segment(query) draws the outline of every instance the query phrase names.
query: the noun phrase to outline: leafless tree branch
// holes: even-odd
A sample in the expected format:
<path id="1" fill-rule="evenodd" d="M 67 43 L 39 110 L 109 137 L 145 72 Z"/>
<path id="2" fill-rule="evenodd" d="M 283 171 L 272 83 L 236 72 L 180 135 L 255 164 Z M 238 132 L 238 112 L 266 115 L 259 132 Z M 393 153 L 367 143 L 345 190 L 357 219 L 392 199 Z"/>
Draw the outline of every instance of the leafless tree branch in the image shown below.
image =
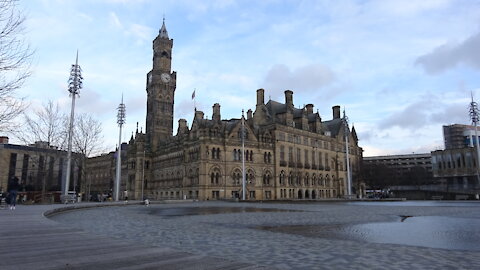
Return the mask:
<path id="1" fill-rule="evenodd" d="M 16 90 L 20 88 L 28 77 L 31 75 L 30 62 L 33 52 L 30 47 L 25 41 L 22 34 L 24 30 L 23 26 L 25 19 L 24 15 L 16 8 L 16 0 L 0 0 L 0 131 L 9 131 L 9 125 L 15 117 L 19 115 L 24 109 L 22 100 L 16 99 L 15 94 Z"/>
<path id="2" fill-rule="evenodd" d="M 22 127 L 15 133 L 17 138 L 27 144 L 30 144 L 39 141 L 47 142 L 51 146 L 55 146 L 61 149 L 65 148 L 67 137 L 67 118 L 65 114 L 60 111 L 58 103 L 49 101 L 31 114 L 24 113 Z"/>
<path id="3" fill-rule="evenodd" d="M 82 154 L 87 157 L 105 152 L 105 150 L 103 147 L 103 142 L 102 127 L 100 122 L 94 118 L 90 114 L 84 113 L 76 116 L 75 123 L 73 141 L 74 151 Z"/>

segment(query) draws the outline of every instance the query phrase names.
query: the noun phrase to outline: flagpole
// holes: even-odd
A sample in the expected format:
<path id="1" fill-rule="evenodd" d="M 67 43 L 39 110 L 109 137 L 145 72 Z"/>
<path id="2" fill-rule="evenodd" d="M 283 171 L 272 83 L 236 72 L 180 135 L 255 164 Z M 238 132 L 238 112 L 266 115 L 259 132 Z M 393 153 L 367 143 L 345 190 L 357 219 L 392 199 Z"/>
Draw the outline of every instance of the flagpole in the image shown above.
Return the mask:
<path id="1" fill-rule="evenodd" d="M 196 103 L 195 96 L 196 88 L 194 88 L 194 90 L 192 94 L 192 98 L 194 102 L 194 111 L 196 111 Z"/>

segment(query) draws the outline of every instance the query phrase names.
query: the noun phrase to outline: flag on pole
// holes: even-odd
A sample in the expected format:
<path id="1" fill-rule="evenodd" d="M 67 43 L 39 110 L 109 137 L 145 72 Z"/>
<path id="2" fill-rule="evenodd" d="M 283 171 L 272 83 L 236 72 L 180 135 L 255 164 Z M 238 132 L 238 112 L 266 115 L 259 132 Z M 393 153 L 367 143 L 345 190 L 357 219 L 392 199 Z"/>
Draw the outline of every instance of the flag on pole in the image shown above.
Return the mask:
<path id="1" fill-rule="evenodd" d="M 196 98 L 195 97 L 195 89 L 192 94 L 192 99 Z"/>

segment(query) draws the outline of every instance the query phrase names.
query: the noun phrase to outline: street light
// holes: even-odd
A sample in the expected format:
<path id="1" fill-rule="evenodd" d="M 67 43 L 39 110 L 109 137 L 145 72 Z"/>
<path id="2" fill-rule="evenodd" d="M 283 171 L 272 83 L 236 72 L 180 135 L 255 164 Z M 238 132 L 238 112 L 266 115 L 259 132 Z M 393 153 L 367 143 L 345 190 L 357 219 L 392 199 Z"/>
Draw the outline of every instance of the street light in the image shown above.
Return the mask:
<path id="1" fill-rule="evenodd" d="M 477 161 L 476 165 L 477 169 L 477 181 L 479 185 L 480 183 L 480 176 L 479 167 L 480 167 L 478 163 L 480 160 L 480 148 L 477 131 L 477 126 L 480 120 L 479 117 L 479 112 L 478 105 L 473 99 L 473 93 L 471 93 L 471 101 L 469 109 L 469 113 L 471 120 L 474 125 L 475 129 L 475 137 L 477 152 Z"/>
<path id="2" fill-rule="evenodd" d="M 349 197 L 349 199 L 352 194 L 351 193 L 351 188 L 352 184 L 351 179 L 351 174 L 349 160 L 349 142 L 348 138 L 349 132 L 348 121 L 348 117 L 346 116 L 345 109 L 343 112 L 343 119 L 345 130 L 345 138 L 346 156 L 347 176 L 347 194 Z"/>
<path id="3" fill-rule="evenodd" d="M 242 109 L 242 120 L 241 124 L 242 124 L 241 128 L 242 128 L 241 132 L 242 148 L 242 200 L 245 201 L 246 199 L 246 181 L 245 162 L 245 138 L 244 119 L 244 110 Z"/>
<path id="4" fill-rule="evenodd" d="M 115 201 L 119 201 L 119 191 L 120 187 L 121 171 L 121 141 L 122 127 L 125 122 L 126 107 L 124 103 L 123 102 L 123 93 L 122 95 L 122 99 L 120 104 L 118 108 L 117 118 L 117 122 L 119 126 L 119 139 L 117 155 L 116 177 L 115 188 Z"/>
<path id="5" fill-rule="evenodd" d="M 65 184 L 64 195 L 68 195 L 69 186 L 71 170 L 72 141 L 73 133 L 74 112 L 75 108 L 75 99 L 78 94 L 79 96 L 79 91 L 82 87 L 82 82 L 83 78 L 81 74 L 81 69 L 78 63 L 78 51 L 77 49 L 76 62 L 73 66 L 72 64 L 69 80 L 69 86 L 68 90 L 72 99 L 70 121 L 69 125 L 68 138 L 68 145 L 67 160 L 66 179 Z"/>
<path id="6" fill-rule="evenodd" d="M 142 171 L 142 178 L 141 195 L 141 200 L 142 200 L 146 199 L 144 197 L 144 190 L 145 174 L 145 163 L 146 165 L 145 156 L 145 150 L 144 148 L 143 155 L 143 162 L 142 166 L 143 164 Z"/>

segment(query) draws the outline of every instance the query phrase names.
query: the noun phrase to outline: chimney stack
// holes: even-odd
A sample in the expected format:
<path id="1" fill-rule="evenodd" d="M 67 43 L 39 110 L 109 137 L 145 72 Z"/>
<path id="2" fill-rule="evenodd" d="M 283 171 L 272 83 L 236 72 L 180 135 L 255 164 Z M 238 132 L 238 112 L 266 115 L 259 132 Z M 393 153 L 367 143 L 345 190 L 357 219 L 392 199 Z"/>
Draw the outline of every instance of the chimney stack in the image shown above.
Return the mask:
<path id="1" fill-rule="evenodd" d="M 250 108 L 247 112 L 247 120 L 252 119 L 252 113 L 253 113 L 251 109 Z"/>
<path id="2" fill-rule="evenodd" d="M 220 122 L 221 118 L 220 110 L 220 106 L 219 103 L 215 103 L 212 108 L 213 108 L 212 120 L 218 122 Z"/>
<path id="3" fill-rule="evenodd" d="M 307 114 L 313 114 L 313 109 L 314 105 L 312 104 L 307 104 L 306 107 Z"/>
<path id="4" fill-rule="evenodd" d="M 204 118 L 204 114 L 203 111 L 197 111 L 199 110 L 195 111 L 195 119 L 198 119 L 199 120 Z"/>
<path id="5" fill-rule="evenodd" d="M 333 115 L 333 119 L 339 119 L 340 117 L 340 107 L 341 106 L 337 105 L 332 107 Z"/>
<path id="6" fill-rule="evenodd" d="M 285 103 L 287 106 L 288 107 L 293 107 L 293 91 L 289 90 L 287 90 L 283 93 L 285 93 Z"/>
<path id="7" fill-rule="evenodd" d="M 178 122 L 178 129 L 177 134 L 184 134 L 188 129 L 187 125 L 187 121 L 184 119 L 179 119 Z"/>
<path id="8" fill-rule="evenodd" d="M 0 144 L 8 144 L 9 142 L 9 137 L 5 136 L 0 136 Z"/>
<path id="9" fill-rule="evenodd" d="M 262 88 L 257 90 L 257 106 L 259 105 L 263 105 L 264 103 L 264 88 L 263 90 Z"/>

